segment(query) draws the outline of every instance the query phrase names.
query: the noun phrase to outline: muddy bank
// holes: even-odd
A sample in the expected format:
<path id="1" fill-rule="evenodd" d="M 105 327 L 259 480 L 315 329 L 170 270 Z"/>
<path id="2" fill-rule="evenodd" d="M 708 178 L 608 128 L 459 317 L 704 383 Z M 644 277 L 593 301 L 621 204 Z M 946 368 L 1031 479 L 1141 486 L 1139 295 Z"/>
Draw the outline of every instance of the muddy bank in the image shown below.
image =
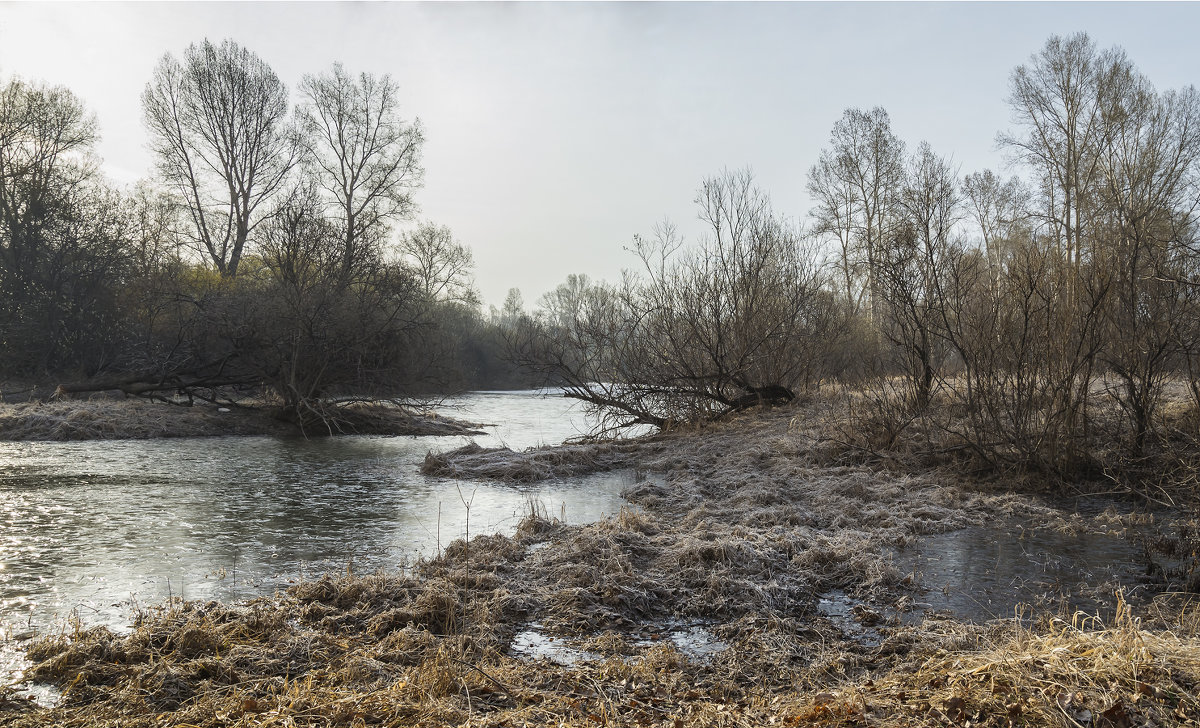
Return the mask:
<path id="1" fill-rule="evenodd" d="M 0 441 L 47 440 L 57 441 L 246 435 L 304 435 L 296 424 L 281 420 L 276 410 L 270 406 L 220 407 L 211 405 L 179 406 L 158 402 L 130 399 L 96 399 L 0 404 Z M 349 409 L 336 429 L 308 426 L 305 432 L 311 436 L 341 433 L 403 435 L 479 435 L 478 425 L 431 414 L 413 412 L 399 408 L 378 406 Z"/>
<path id="2" fill-rule="evenodd" d="M 127 636 L 82 628 L 31 643 L 32 679 L 56 685 L 63 697 L 56 708 L 37 707 L 9 693 L 0 703 L 0 720 L 17 726 L 182 725 L 786 725 L 1169 725 L 1200 719 L 1200 612 L 1184 600 L 1146 598 L 1133 605 L 1111 595 L 1102 619 L 1082 620 L 1048 612 L 972 626 L 933 613 L 906 620 L 921 592 L 920 576 L 897 568 L 893 552 L 914 540 L 1018 516 L 1033 528 L 1098 530 L 1142 519 L 1138 506 L 1082 515 L 1030 496 L 971 486 L 939 471 L 903 476 L 870 467 L 830 465 L 803 430 L 812 413 L 794 408 L 734 420 L 699 432 L 666 434 L 627 447 L 621 462 L 653 474 L 627 491 L 633 507 L 606 521 L 574 528 L 555 521 L 535 505 L 512 536 L 489 536 L 453 543 L 441 555 L 392 574 L 327 577 L 242 606 L 179 604 L 145 614 Z M 868 643 L 821 607 L 822 596 L 834 592 L 854 601 L 848 618 L 878 637 Z M 573 659 L 529 658 L 525 645 L 537 639 L 563 644 Z M 690 654 L 673 635 L 684 625 L 709 636 L 710 650 Z M 603 459 L 580 449 L 559 464 Z"/>

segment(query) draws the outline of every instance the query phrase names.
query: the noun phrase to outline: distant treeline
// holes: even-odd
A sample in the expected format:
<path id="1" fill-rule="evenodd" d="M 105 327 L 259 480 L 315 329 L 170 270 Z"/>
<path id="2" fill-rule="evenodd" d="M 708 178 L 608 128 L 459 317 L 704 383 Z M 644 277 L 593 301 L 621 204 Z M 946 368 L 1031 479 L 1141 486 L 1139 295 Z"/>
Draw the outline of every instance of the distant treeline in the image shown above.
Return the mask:
<path id="1" fill-rule="evenodd" d="M 1196 405 L 1200 403 L 1200 260 L 1196 214 L 1200 199 L 1200 100 L 1195 89 L 1157 91 L 1120 49 L 1100 50 L 1083 34 L 1052 39 L 1011 77 L 1008 100 L 1015 127 L 997 138 L 1020 174 L 1006 179 L 989 170 L 964 175 L 927 142 L 910 148 L 894 134 L 884 109 L 847 109 L 806 180 L 815 205 L 805 230 L 775 212 L 748 172 L 725 172 L 703 182 L 696 200 L 706 231 L 695 245 L 685 245 L 669 223 L 634 244 L 641 267 L 616 285 L 574 277 L 547 298 L 539 316 L 525 319 L 515 345 L 522 362 L 568 383 L 571 394 L 595 405 L 615 427 L 644 422 L 660 426 L 721 417 L 758 402 L 784 402 L 834 383 L 849 385 L 846 401 L 857 423 L 852 446 L 881 452 L 909 446 L 918 432 L 925 453 L 956 453 L 988 469 L 1020 468 L 1071 476 L 1100 474 L 1124 481 L 1146 471 L 1147 457 L 1195 452 Z M 1171 381 L 1193 400 L 1190 412 L 1165 420 L 1163 389 Z"/>

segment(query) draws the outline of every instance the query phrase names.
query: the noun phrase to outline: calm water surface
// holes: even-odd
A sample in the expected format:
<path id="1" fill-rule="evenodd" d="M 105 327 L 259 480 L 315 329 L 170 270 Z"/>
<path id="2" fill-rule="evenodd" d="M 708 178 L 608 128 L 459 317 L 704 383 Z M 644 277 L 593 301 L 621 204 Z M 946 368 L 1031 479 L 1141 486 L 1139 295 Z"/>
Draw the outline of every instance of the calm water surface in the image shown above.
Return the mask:
<path id="1" fill-rule="evenodd" d="M 124 628 L 135 608 L 169 598 L 234 600 L 268 594 L 298 579 L 349 568 L 359 573 L 396 566 L 415 554 L 430 554 L 461 535 L 511 531 L 535 501 L 569 522 L 587 522 L 621 510 L 620 492 L 632 475 L 617 473 L 527 487 L 427 478 L 417 470 L 428 449 L 452 449 L 473 440 L 486 447 L 505 444 L 514 449 L 559 442 L 585 432 L 588 423 L 572 401 L 535 392 L 483 393 L 457 399 L 453 416 L 498 425 L 479 437 L 344 437 L 320 439 L 245 437 L 63 443 L 0 443 L 0 684 L 20 665 L 14 645 L 23 634 L 77 617 L 84 623 Z"/>
<path id="2" fill-rule="evenodd" d="M 930 609 L 947 611 L 965 619 L 978 622 L 1014 616 L 1015 604 L 1029 604 L 1070 616 L 1076 611 L 1109 616 L 1114 603 L 1113 590 L 1121 587 L 1130 601 L 1136 603 L 1154 593 L 1145 582 L 1147 565 L 1140 540 L 1119 534 L 1058 532 L 1051 529 L 1026 531 L 1017 519 L 922 538 L 915 546 L 895 555 L 895 565 L 902 573 L 911 571 L 928 590 L 917 600 Z"/>

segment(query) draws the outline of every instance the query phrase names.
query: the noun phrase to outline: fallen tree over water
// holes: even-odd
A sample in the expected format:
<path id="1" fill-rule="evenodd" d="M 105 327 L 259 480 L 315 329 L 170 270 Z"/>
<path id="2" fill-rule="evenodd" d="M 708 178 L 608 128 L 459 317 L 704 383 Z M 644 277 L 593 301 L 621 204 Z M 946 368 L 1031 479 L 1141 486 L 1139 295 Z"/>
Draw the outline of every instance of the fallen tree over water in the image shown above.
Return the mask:
<path id="1" fill-rule="evenodd" d="M 573 276 L 542 300 L 539 315 L 522 319 L 509 335 L 513 359 L 590 406 L 611 431 L 647 425 L 659 429 L 720 419 L 751 407 L 785 404 L 810 392 L 826 373 L 825 359 L 832 350 L 829 343 L 841 335 L 844 314 L 826 288 L 825 274 L 817 250 L 808 246 L 798 228 L 772 211 L 767 195 L 755 186 L 751 173 L 725 172 L 704 181 L 695 199 L 706 230 L 696 246 L 687 247 L 671 225 L 658 226 L 652 239 L 636 237 L 633 247 L 641 266 L 618 285 L 591 282 L 586 276 Z"/>

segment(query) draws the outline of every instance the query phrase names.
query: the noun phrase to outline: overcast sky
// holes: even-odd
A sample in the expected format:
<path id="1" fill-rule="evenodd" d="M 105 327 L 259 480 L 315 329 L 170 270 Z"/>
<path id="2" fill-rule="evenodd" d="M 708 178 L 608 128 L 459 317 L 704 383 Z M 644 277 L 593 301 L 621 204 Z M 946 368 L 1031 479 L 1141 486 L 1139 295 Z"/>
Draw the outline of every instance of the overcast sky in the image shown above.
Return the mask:
<path id="1" fill-rule="evenodd" d="M 802 219 L 811 205 L 804 191 L 807 171 L 827 143 L 831 127 L 847 107 L 884 106 L 896 132 L 911 146 L 924 139 L 959 163 L 963 173 L 1004 165 L 994 135 L 1010 126 L 1006 97 L 1009 74 L 1054 35 L 1086 30 L 1101 48 L 1119 44 L 1160 89 L 1200 82 L 1200 4 L 1194 3 L 767 3 L 514 3 L 0 3 L 0 80 L 15 76 L 69 86 L 97 114 L 103 137 L 99 150 L 111 178 L 130 183 L 151 173 L 139 97 L 157 61 L 167 51 L 178 56 L 190 42 L 231 38 L 260 55 L 293 90 L 304 74 L 322 71 L 338 60 L 350 70 L 391 74 L 401 87 L 404 113 L 425 126 L 425 186 L 418 194 L 421 218 L 447 225 L 475 252 L 477 281 L 487 303 L 500 305 L 509 287 L 520 287 L 528 305 L 573 272 L 613 280 L 633 262 L 623 247 L 667 216 L 690 238 L 697 233 L 692 199 L 703 176 L 749 165 L 779 211 Z"/>

